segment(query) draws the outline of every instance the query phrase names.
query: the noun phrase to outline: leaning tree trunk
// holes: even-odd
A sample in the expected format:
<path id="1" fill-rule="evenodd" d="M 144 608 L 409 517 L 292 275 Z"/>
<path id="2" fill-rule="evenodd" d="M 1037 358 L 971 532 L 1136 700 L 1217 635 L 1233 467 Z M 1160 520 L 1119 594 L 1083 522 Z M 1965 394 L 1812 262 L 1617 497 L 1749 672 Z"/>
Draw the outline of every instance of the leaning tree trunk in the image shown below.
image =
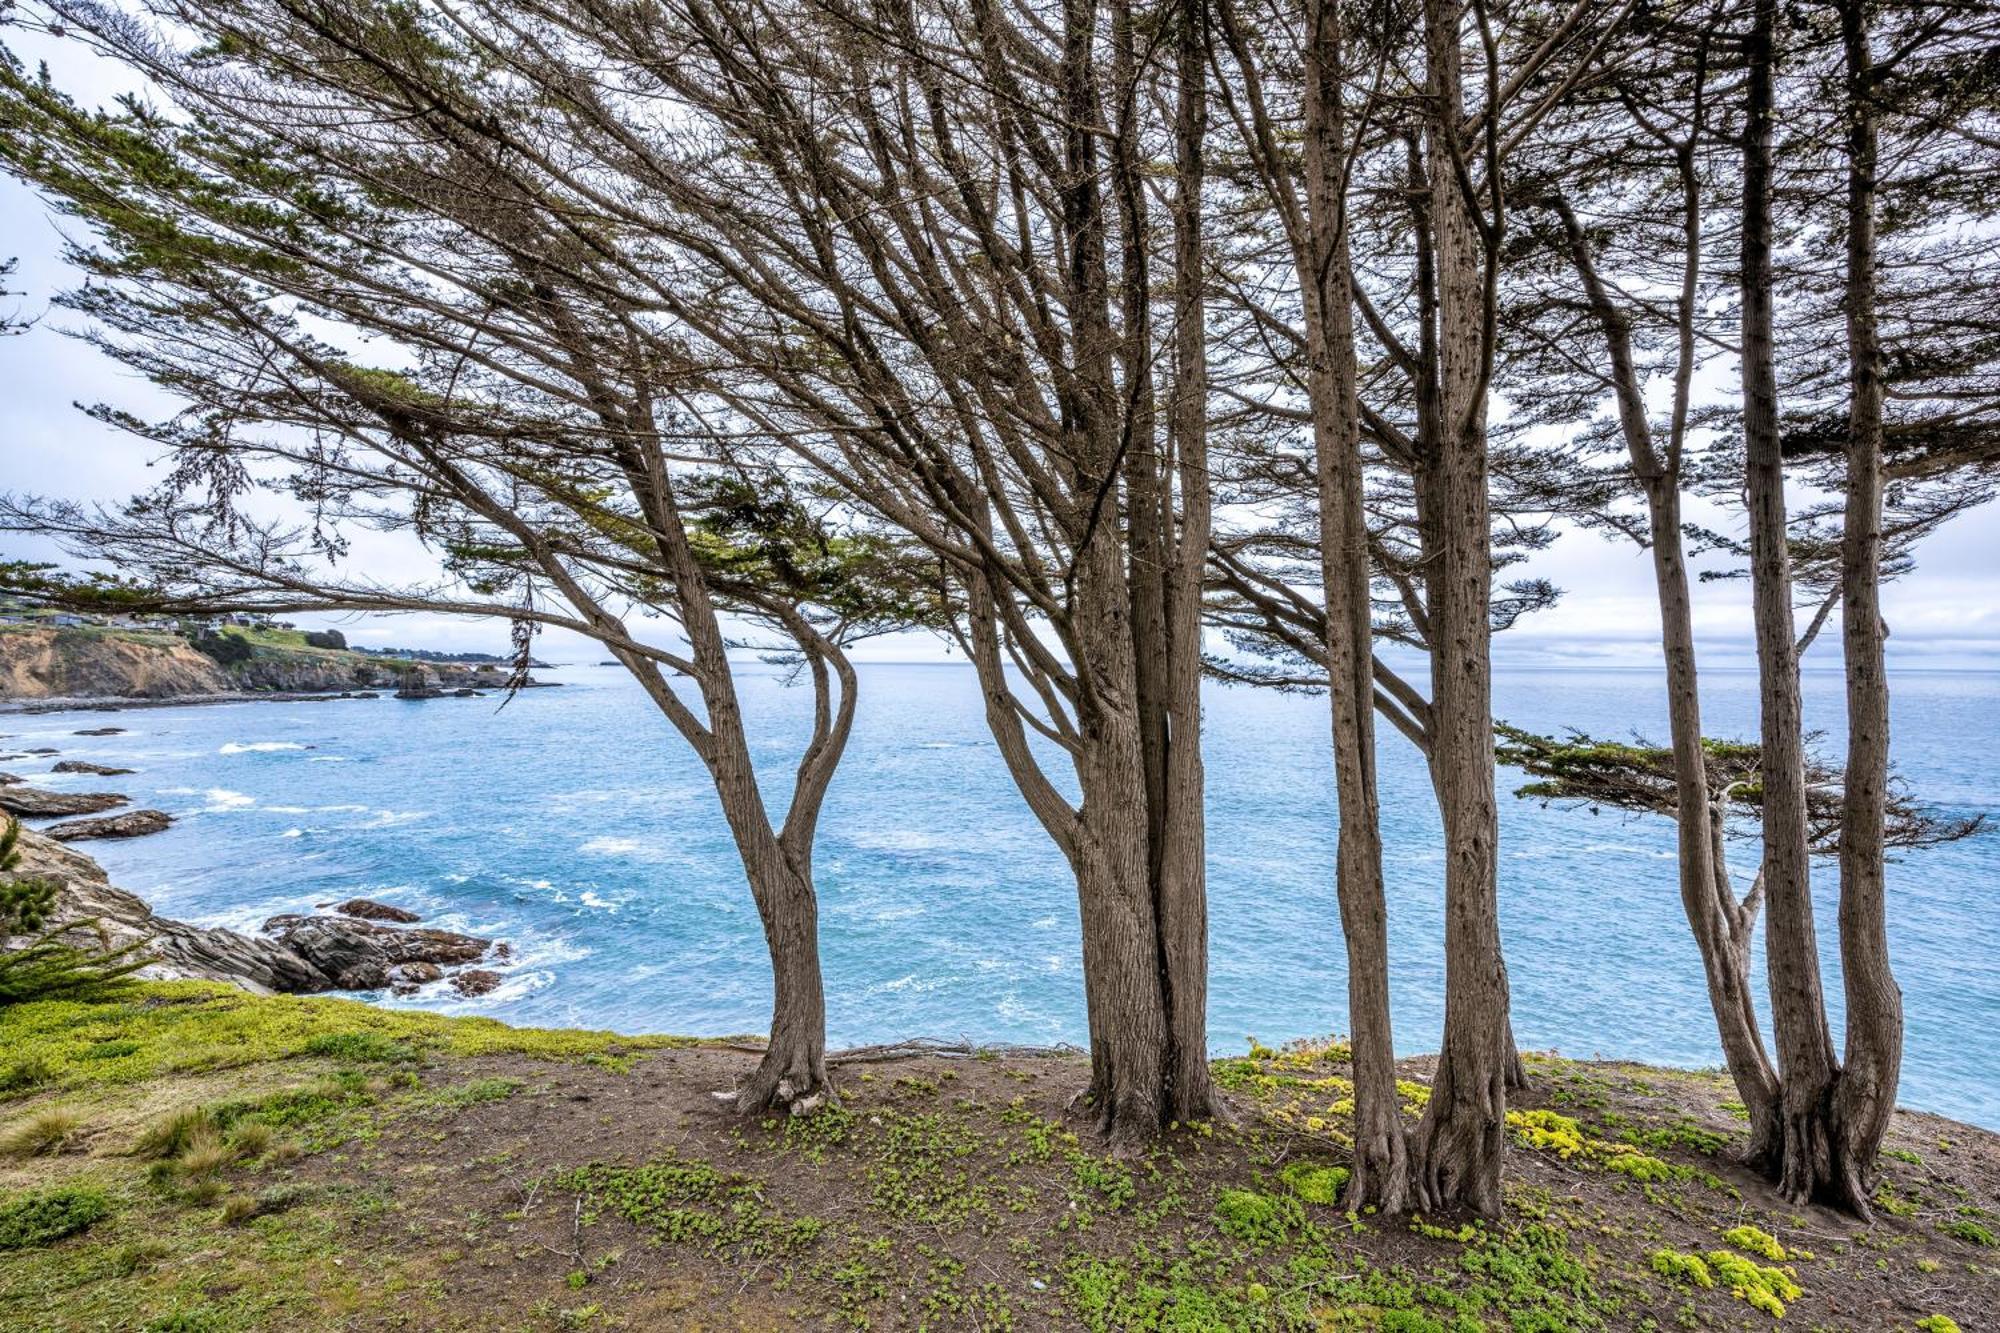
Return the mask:
<path id="1" fill-rule="evenodd" d="M 1430 1099 L 1413 1143 L 1418 1201 L 1428 1210 L 1468 1209 L 1486 1218 L 1499 1215 L 1509 1041 L 1507 980 L 1502 960 L 1495 888 L 1495 764 L 1490 695 L 1490 522 L 1485 434 L 1486 302 L 1470 211 L 1457 172 L 1462 107 L 1459 0 L 1425 0 L 1427 52 L 1426 210 L 1434 257 L 1436 300 L 1435 411 L 1416 479 L 1428 598 L 1437 786 L 1445 833 L 1446 981 L 1444 1035 Z"/>
<path id="2" fill-rule="evenodd" d="M 1846 1008 L 1846 1059 L 1835 1101 L 1835 1156 L 1829 1188 L 1836 1202 L 1867 1217 L 1868 1182 L 1893 1111 L 1902 1055 L 1903 1025 L 1901 994 L 1890 968 L 1885 917 L 1884 830 L 1889 741 L 1889 701 L 1884 658 L 1885 629 L 1879 599 L 1881 577 L 1883 409 L 1882 358 L 1876 319 L 1875 180 L 1877 154 L 1873 96 L 1874 69 L 1864 6 L 1859 0 L 1842 0 L 1840 7 L 1848 91 L 1847 327 L 1850 364 L 1850 413 L 1842 562 L 1843 636 L 1849 733 L 1841 814 L 1839 929 Z"/>
<path id="3" fill-rule="evenodd" d="M 1309 0 L 1306 18 L 1306 185 L 1309 240 L 1300 277 L 1306 300 L 1309 389 L 1312 404 L 1326 625 L 1326 654 L 1339 814 L 1336 883 L 1348 969 L 1348 1008 L 1355 1104 L 1352 1170 L 1344 1201 L 1349 1211 L 1403 1212 L 1410 1204 L 1409 1146 L 1396 1085 L 1388 972 L 1386 916 L 1373 715 L 1371 581 L 1364 497 L 1344 179 L 1347 148 L 1342 84 L 1343 60 L 1339 12 L 1334 0 Z"/>
<path id="4" fill-rule="evenodd" d="M 1763 873 L 1767 903 L 1767 966 L 1780 1071 L 1779 1150 L 1771 1171 L 1785 1197 L 1798 1203 L 1823 1194 L 1831 1182 L 1835 1152 L 1832 1101 L 1838 1070 L 1825 1013 L 1811 898 L 1801 696 L 1794 626 L 1782 455 L 1779 436 L 1773 329 L 1772 223 L 1772 162 L 1776 0 L 1757 0 L 1747 50 L 1747 100 L 1744 145 L 1741 285 L 1744 422 L 1754 616 L 1760 675 Z"/>

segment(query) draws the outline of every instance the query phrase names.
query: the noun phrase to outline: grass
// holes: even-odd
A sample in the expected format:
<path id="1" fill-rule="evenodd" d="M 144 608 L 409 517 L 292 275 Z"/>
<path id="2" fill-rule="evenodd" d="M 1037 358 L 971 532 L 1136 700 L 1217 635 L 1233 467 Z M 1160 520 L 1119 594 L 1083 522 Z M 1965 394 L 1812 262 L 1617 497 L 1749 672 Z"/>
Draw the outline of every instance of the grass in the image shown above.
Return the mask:
<path id="1" fill-rule="evenodd" d="M 9 1053 L 0 1069 L 0 1098 L 53 1089 L 86 1088 L 248 1066 L 301 1056 L 389 1063 L 436 1055 L 463 1057 L 512 1053 L 548 1061 L 597 1057 L 614 1067 L 628 1067 L 635 1053 L 696 1043 L 684 1039 L 566 1030 L 519 1029 L 488 1019 L 455 1019 L 420 1011 L 383 1009 L 354 1001 L 296 997 L 252 997 L 231 987 L 205 982 L 150 983 L 131 1001 L 111 1005 L 62 1000 L 17 1004 L 0 1011 L 0 1049 Z"/>

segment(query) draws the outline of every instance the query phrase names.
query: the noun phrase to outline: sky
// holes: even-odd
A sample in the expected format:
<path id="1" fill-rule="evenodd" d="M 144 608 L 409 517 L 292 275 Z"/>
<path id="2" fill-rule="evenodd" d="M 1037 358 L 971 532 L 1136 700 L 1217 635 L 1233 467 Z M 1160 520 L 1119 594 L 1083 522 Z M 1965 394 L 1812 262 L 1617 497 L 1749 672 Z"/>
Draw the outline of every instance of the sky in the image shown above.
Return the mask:
<path id="1" fill-rule="evenodd" d="M 79 280 L 60 258 L 63 223 L 21 184 L 0 178 L 0 257 L 20 261 L 0 311 L 38 320 L 28 333 L 0 340 L 0 491 L 113 503 L 148 487 L 158 474 L 156 447 L 88 418 L 81 408 L 102 402 L 155 418 L 172 412 L 173 400 L 70 335 L 81 327 L 77 316 L 50 307 L 51 298 Z M 1518 624 L 1494 642 L 1500 665 L 1650 666 L 1658 664 L 1658 617 L 1648 557 L 1632 544 L 1572 531 L 1507 576 L 1545 577 L 1564 591 L 1557 605 Z M 1892 667 L 1969 670 L 2000 670 L 2000 504 L 1962 515 L 1917 550 L 1917 570 L 1883 589 Z M 502 622 L 415 616 L 298 616 L 302 624 L 339 626 L 357 646 L 404 646 L 456 651 L 507 652 L 508 629 Z M 1700 583 L 1695 590 L 1696 631 L 1705 665 L 1745 666 L 1754 660 L 1746 581 Z M 28 59 L 49 59 L 60 85 L 101 99 L 116 92 L 121 83 L 102 63 L 71 56 L 47 41 L 8 30 L 3 40 Z M 424 578 L 433 565 L 412 539 L 358 533 L 353 558 L 357 570 L 387 580 Z M 886 635 L 861 647 L 857 659 L 882 661 L 950 660 L 953 655 L 930 635 Z M 605 655 L 594 644 L 561 630 L 538 639 L 537 655 L 552 661 L 594 661 Z M 0 533 L 0 559 L 61 559 L 51 542 Z M 1689 521 L 1741 535 L 1740 515 L 1697 501 L 1686 514 Z M 1808 668 L 1838 667 L 1838 622 L 1829 624 L 1807 658 Z"/>

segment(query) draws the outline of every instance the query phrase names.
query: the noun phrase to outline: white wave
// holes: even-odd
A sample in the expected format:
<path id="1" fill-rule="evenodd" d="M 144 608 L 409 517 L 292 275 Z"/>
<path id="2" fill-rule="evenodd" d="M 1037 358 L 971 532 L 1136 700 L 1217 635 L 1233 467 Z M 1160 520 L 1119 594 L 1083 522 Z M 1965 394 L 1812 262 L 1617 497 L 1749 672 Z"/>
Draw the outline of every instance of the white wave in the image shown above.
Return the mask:
<path id="1" fill-rule="evenodd" d="M 583 906 L 612 912 L 618 911 L 623 904 L 618 901 L 604 898 L 592 891 L 586 891 L 580 896 L 580 901 Z"/>
<path id="2" fill-rule="evenodd" d="M 637 856 L 651 854 L 654 849 L 648 844 L 638 839 L 623 837 L 601 836 L 592 838 L 579 845 L 578 850 L 583 854 L 605 856 Z"/>
<path id="3" fill-rule="evenodd" d="M 294 814 L 311 813 L 311 807 L 291 805 L 271 805 L 263 807 L 266 811 L 271 813 Z"/>
<path id="4" fill-rule="evenodd" d="M 245 753 L 260 753 L 303 750 L 309 747 L 301 743 L 264 741 L 248 743 L 230 742 L 220 747 L 218 753 L 226 755 Z"/>
<path id="5" fill-rule="evenodd" d="M 310 756 L 306 762 L 322 763 L 348 762 L 347 756 L 332 755 Z"/>
<path id="6" fill-rule="evenodd" d="M 385 828 L 410 823 L 427 818 L 431 812 L 425 811 L 400 811 L 382 810 L 377 812 L 376 817 L 360 826 L 364 828 Z"/>
<path id="7" fill-rule="evenodd" d="M 213 788 L 207 790 L 204 794 L 208 803 L 205 812 L 220 812 L 250 808 L 256 804 L 256 798 L 243 793 L 221 788 Z"/>
<path id="8" fill-rule="evenodd" d="M 294 827 L 286 830 L 281 836 L 290 839 L 294 839 L 302 837 L 304 831 L 300 828 Z"/>

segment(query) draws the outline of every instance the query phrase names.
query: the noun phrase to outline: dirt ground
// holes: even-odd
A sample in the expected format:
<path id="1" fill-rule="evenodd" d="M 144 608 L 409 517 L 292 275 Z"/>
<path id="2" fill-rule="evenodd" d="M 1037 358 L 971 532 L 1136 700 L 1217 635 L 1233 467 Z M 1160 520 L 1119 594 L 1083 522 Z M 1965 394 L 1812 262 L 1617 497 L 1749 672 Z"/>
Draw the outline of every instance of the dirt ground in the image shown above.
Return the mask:
<path id="1" fill-rule="evenodd" d="M 1078 1055 L 916 1055 L 840 1065 L 838 1106 L 806 1121 L 740 1121 L 709 1096 L 744 1074 L 756 1055 L 728 1044 L 635 1049 L 612 1037 L 566 1049 L 467 1053 L 425 1033 L 385 1035 L 340 1011 L 295 1051 L 198 1074 L 44 1087 L 0 1104 L 0 1130 L 60 1106 L 86 1123 L 57 1149 L 0 1164 L 0 1247 L 7 1204 L 58 1188 L 94 1188 L 110 1201 L 107 1217 L 72 1236 L 0 1252 L 0 1326 L 9 1329 L 1155 1329 L 1476 1330 L 1663 1329 L 2000 1330 L 2000 1140 L 1930 1115 L 1898 1116 L 1871 1225 L 1785 1204 L 1733 1160 L 1745 1133 L 1725 1081 L 1707 1074 L 1530 1057 L 1531 1088 L 1513 1104 L 1504 1222 L 1347 1216 L 1338 1205 L 1348 1071 L 1338 1043 L 1305 1045 L 1216 1062 L 1235 1123 L 1185 1127 L 1145 1154 L 1106 1155 L 1074 1102 L 1089 1067 Z M 1429 1066 L 1405 1067 L 1407 1110 L 1420 1112 Z M 161 1140 L 177 1113 L 195 1125 L 178 1145 Z M 100 1021 L 89 1049 L 124 1044 Z"/>

